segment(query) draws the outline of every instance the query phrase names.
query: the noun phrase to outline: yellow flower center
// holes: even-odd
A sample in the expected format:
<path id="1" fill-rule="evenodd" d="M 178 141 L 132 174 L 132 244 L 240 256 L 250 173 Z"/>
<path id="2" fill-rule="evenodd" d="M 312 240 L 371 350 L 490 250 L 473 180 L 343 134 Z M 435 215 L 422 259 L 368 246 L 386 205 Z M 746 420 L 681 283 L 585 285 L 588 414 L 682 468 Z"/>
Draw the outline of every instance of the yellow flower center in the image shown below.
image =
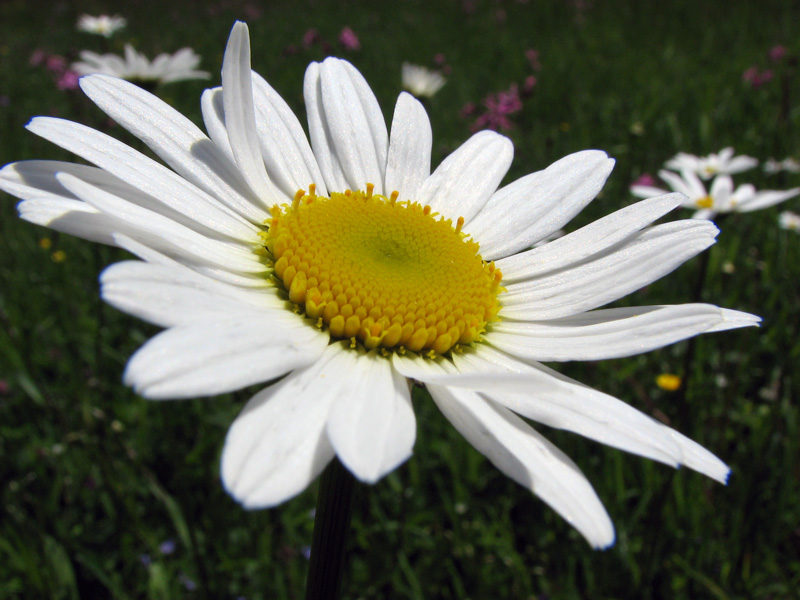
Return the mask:
<path id="1" fill-rule="evenodd" d="M 298 191 L 291 205 L 273 207 L 268 229 L 262 235 L 266 251 L 274 266 L 274 274 L 288 294 L 289 300 L 320 327 L 327 327 L 332 338 L 359 341 L 368 349 L 381 347 L 389 351 L 416 351 L 432 356 L 445 353 L 458 344 L 468 344 L 479 340 L 488 323 L 498 318 L 501 273 L 494 265 L 481 260 L 478 244 L 460 231 L 465 219 L 459 218 L 456 225 L 417 203 L 397 201 L 397 191 L 390 198 L 372 193 L 373 185 L 367 183 L 367 190 L 331 194 L 330 198 L 316 195 L 313 184 L 308 194 L 303 190 Z"/>
<path id="2" fill-rule="evenodd" d="M 704 197 L 697 200 L 696 203 L 697 207 L 704 209 L 708 209 L 712 208 L 713 204 L 713 198 L 708 195 Z"/>
<path id="3" fill-rule="evenodd" d="M 658 387 L 667 391 L 675 391 L 679 389 L 682 383 L 681 379 L 678 375 L 664 373 L 660 375 L 656 378 L 656 383 Z"/>

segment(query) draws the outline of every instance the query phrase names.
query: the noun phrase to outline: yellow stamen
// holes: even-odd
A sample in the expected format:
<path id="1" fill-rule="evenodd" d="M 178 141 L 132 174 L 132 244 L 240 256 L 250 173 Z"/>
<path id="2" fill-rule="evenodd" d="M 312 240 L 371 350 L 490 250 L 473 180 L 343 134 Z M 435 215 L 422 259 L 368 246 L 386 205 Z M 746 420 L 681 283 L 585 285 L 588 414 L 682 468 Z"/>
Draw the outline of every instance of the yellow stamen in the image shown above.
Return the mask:
<path id="1" fill-rule="evenodd" d="M 679 389 L 681 385 L 682 381 L 680 377 L 676 375 L 672 374 L 665 373 L 660 375 L 656 378 L 656 383 L 658 387 L 667 391 L 675 391 Z"/>
<path id="2" fill-rule="evenodd" d="M 704 209 L 710 209 L 713 205 L 713 198 L 708 195 L 704 197 L 697 200 L 696 203 L 697 207 Z"/>
<path id="3" fill-rule="evenodd" d="M 335 339 L 348 339 L 369 349 L 403 353 L 409 350 L 428 356 L 442 355 L 461 345 L 479 341 L 488 324 L 498 319 L 502 274 L 493 263 L 486 263 L 481 258 L 478 244 L 460 232 L 466 220 L 458 218 L 455 225 L 432 211 L 432 207 L 409 201 L 399 202 L 396 190 L 388 197 L 374 193 L 374 185 L 367 183 L 365 191 L 348 191 L 317 197 L 314 184 L 309 186 L 309 193 L 299 190 L 289 205 L 272 208 L 262 250 L 273 265 L 275 276 L 285 290 L 289 300 Z"/>

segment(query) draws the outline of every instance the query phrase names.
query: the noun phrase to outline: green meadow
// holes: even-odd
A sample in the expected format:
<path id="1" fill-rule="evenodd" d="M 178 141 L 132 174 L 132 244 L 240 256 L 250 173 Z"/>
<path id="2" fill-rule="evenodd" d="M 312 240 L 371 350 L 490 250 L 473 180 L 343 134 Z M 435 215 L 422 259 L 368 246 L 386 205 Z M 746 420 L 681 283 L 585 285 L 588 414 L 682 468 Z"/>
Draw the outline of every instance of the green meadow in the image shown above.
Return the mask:
<path id="1" fill-rule="evenodd" d="M 781 206 L 721 219 L 719 240 L 710 250 L 616 305 L 667 304 L 702 301 L 761 315 L 763 326 L 712 334 L 629 359 L 550 365 L 592 387 L 614 395 L 699 442 L 733 468 L 728 486 L 609 448 L 569 433 L 535 426 L 576 461 L 595 487 L 617 528 L 616 544 L 598 552 L 546 505 L 498 471 L 451 427 L 421 387 L 413 391 L 418 430 L 414 457 L 374 486 L 357 486 L 342 597 L 350 599 L 800 599 L 800 412 L 798 408 L 800 235 L 777 227 L 781 210 L 800 212 L 800 197 Z M 69 154 L 23 129 L 30 117 L 47 114 L 86 123 L 143 150 L 142 144 L 106 118 L 79 90 L 59 90 L 46 66 L 29 64 L 36 49 L 74 61 L 81 49 L 121 52 L 126 41 L 148 56 L 192 46 L 212 78 L 159 87 L 157 94 L 202 126 L 199 98 L 203 88 L 219 85 L 223 49 L 236 18 L 250 25 L 253 64 L 305 122 L 302 85 L 306 65 L 331 53 L 349 59 L 362 71 L 391 120 L 403 60 L 435 68 L 440 52 L 450 70 L 445 87 L 425 103 L 432 122 L 434 166 L 472 134 L 461 108 L 535 76 L 536 84 L 510 119 L 515 158 L 506 181 L 540 169 L 569 153 L 588 148 L 603 149 L 618 162 L 601 195 L 568 226 L 570 231 L 634 202 L 628 185 L 644 173 L 654 174 L 678 151 L 704 155 L 728 146 L 761 160 L 800 156 L 800 4 L 790 0 L 673 2 L 491 0 L 299 1 L 136 2 L 119 9 L 129 26 L 109 40 L 74 30 L 79 14 L 114 13 L 110 3 L 6 0 L 0 4 L 0 164 L 31 158 L 74 160 Z M 113 310 L 99 299 L 98 274 L 129 255 L 18 220 L 15 199 L 2 193 L 0 216 L 0 599 L 302 599 L 318 484 L 275 509 L 247 512 L 225 493 L 219 481 L 219 459 L 227 428 L 258 386 L 220 397 L 164 402 L 145 401 L 121 383 L 127 358 L 159 329 Z M 733 178 L 769 190 L 800 186 L 800 174 L 767 175 L 758 167 Z M 756 89 L 741 77 L 749 67 L 773 70 L 773 78 Z M 655 384 L 661 373 L 680 375 L 685 388 L 668 392 Z M 345 51 L 337 40 L 345 25 L 358 35 L 361 49 Z M 303 46 L 303 35 L 312 27 L 328 45 Z M 789 52 L 776 64 L 767 55 L 778 44 Z M 541 68 L 535 71 L 525 52 L 537 49 Z M 692 211 L 678 209 L 666 219 L 689 218 Z"/>

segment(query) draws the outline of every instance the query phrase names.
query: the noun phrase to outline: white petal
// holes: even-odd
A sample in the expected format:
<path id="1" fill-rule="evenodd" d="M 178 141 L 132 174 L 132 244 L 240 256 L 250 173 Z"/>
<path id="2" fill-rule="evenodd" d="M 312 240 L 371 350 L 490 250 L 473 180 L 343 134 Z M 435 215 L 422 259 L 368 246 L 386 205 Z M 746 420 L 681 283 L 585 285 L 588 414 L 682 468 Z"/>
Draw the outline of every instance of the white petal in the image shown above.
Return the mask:
<path id="1" fill-rule="evenodd" d="M 257 131 L 251 78 L 249 33 L 247 26 L 243 22 L 237 21 L 231 32 L 223 59 L 222 80 L 225 125 L 233 154 L 240 172 L 253 190 L 258 194 L 264 206 L 271 206 L 286 200 L 269 179 L 261 154 Z"/>
<path id="2" fill-rule="evenodd" d="M 683 455 L 682 464 L 687 467 L 705 475 L 723 484 L 727 484 L 731 471 L 729 467 L 721 460 L 699 444 L 684 436 L 678 432 L 663 425 L 661 425 L 669 434 L 680 447 Z"/>
<path id="3" fill-rule="evenodd" d="M 432 130 L 428 116 L 422 104 L 406 92 L 399 94 L 392 121 L 385 180 L 385 193 L 389 194 L 398 190 L 400 200 L 415 200 L 424 181 L 429 178 L 432 146 Z"/>
<path id="4" fill-rule="evenodd" d="M 503 274 L 503 283 L 506 284 L 525 279 L 577 263 L 601 252 L 626 239 L 680 205 L 684 197 L 679 194 L 668 194 L 635 203 L 591 223 L 576 231 L 534 249 L 498 260 L 496 264 Z"/>
<path id="5" fill-rule="evenodd" d="M 358 355 L 353 351 L 345 353 L 349 363 L 340 367 L 350 373 L 350 381 L 347 394 L 339 396 L 332 406 L 327 427 L 328 436 L 340 460 L 357 478 L 368 483 L 375 482 L 410 457 L 415 439 L 416 425 L 407 382 L 404 378 L 392 369 L 390 361 L 374 352 Z"/>
<path id="6" fill-rule="evenodd" d="M 103 214 L 84 202 L 77 200 L 55 199 L 45 197 L 35 198 L 21 202 L 17 207 L 20 217 L 24 220 L 91 241 L 105 244 L 114 245 L 114 240 L 111 232 L 119 230 L 121 224 L 118 220 L 108 215 Z"/>
<path id="7" fill-rule="evenodd" d="M 181 213 L 185 221 L 195 223 L 195 230 L 215 232 L 238 240 L 251 239 L 258 228 L 237 215 L 232 211 L 173 172 L 115 139 L 83 125 L 49 117 L 36 117 L 26 126 L 30 131 L 78 155 L 148 195 L 158 204 L 166 208 L 162 213 L 171 218 L 174 213 Z"/>
<path id="8" fill-rule="evenodd" d="M 417 200 L 422 205 L 430 205 L 433 210 L 454 221 L 463 216 L 467 225 L 479 213 L 504 177 L 513 159 L 513 145 L 509 139 L 492 131 L 477 132 L 445 159 L 428 179 L 421 186 Z"/>
<path id="9" fill-rule="evenodd" d="M 480 243 L 483 259 L 491 260 L 519 252 L 563 227 L 599 193 L 614 165 L 614 161 L 601 151 L 589 150 L 570 155 L 556 162 L 543 171 L 533 173 L 514 182 L 498 191 L 490 199 L 483 210 L 464 230 Z"/>
<path id="10" fill-rule="evenodd" d="M 713 224 L 707 221 L 684 220 L 652 227 L 599 255 L 581 263 L 535 278 L 507 285 L 508 292 L 501 296 L 501 316 L 527 321 L 560 318 L 593 309 L 620 298 L 662 277 L 690 258 L 713 244 L 718 231 Z"/>
<path id="11" fill-rule="evenodd" d="M 251 275 L 242 275 L 223 269 L 184 260 L 180 256 L 170 257 L 154 248 L 157 244 L 148 245 L 141 240 L 136 240 L 131 237 L 121 233 L 114 233 L 112 237 L 115 245 L 126 250 L 145 261 L 170 267 L 177 266 L 203 277 L 209 278 L 239 288 L 252 291 L 259 294 L 269 292 L 271 288 L 264 278 L 264 272 Z"/>
<path id="12" fill-rule="evenodd" d="M 325 180 L 327 189 L 331 192 L 345 190 L 349 188 L 339 157 L 334 150 L 330 130 L 324 110 L 320 77 L 320 64 L 315 62 L 309 65 L 306 71 L 304 79 L 304 97 L 307 114 L 310 140 L 315 157 Z"/>
<path id="13" fill-rule="evenodd" d="M 0 171 L 0 188 L 22 199 L 42 198 L 46 197 L 56 199 L 76 199 L 75 195 L 65 189 L 55 176 L 59 173 L 67 173 L 116 195 L 127 198 L 137 204 L 151 208 L 156 204 L 150 197 L 102 169 L 86 165 L 58 161 L 40 160 L 28 160 L 6 165 Z M 152 205 L 147 206 L 148 200 Z"/>
<path id="14" fill-rule="evenodd" d="M 58 173 L 66 173 L 131 203 L 166 216 L 179 223 L 216 239 L 230 239 L 201 226 L 194 220 L 161 204 L 152 197 L 131 186 L 104 170 L 96 167 L 57 161 L 31 160 L 8 165 L 0 171 L 0 188 L 20 198 L 27 200 L 18 206 L 21 217 L 32 222 L 87 239 L 113 245 L 112 232 L 134 231 L 130 224 L 100 212 L 83 202 L 78 201 L 78 197 L 64 187 L 57 177 Z"/>
<path id="15" fill-rule="evenodd" d="M 209 278 L 173 261 L 172 264 L 147 263 L 139 261 L 127 261 L 115 264 L 105 269 L 100 278 L 102 286 L 101 293 L 104 300 L 119 310 L 160 326 L 167 327 L 190 324 L 197 321 L 223 317 L 243 311 L 256 312 L 271 309 L 287 312 L 283 303 L 276 295 L 274 289 L 264 281 L 262 289 L 247 290 Z"/>
<path id="16" fill-rule="evenodd" d="M 702 198 L 707 195 L 705 187 L 694 171 L 687 169 L 683 169 L 679 175 L 670 171 L 664 170 L 659 170 L 659 177 L 667 183 L 675 191 L 684 194 L 692 202 Z"/>
<path id="17" fill-rule="evenodd" d="M 302 492 L 334 456 L 325 428 L 331 406 L 337 397 L 348 394 L 351 373 L 341 371 L 338 356 L 347 351 L 339 344 L 331 344 L 317 361 L 305 368 L 297 370 L 252 398 L 229 430 L 222 456 L 221 473 L 224 485 L 233 496 L 248 508 L 260 508 L 274 506 Z"/>
<path id="18" fill-rule="evenodd" d="M 373 183 L 376 193 L 382 193 L 388 146 L 388 135 L 383 117 L 376 99 L 360 73 L 346 61 L 330 57 L 320 64 L 314 63 L 307 69 L 304 90 L 309 121 L 311 142 L 329 191 L 364 190 L 366 183 Z"/>
<path id="19" fill-rule="evenodd" d="M 201 96 L 201 107 L 204 123 L 210 139 L 229 157 L 231 161 L 235 161 L 224 119 L 224 102 L 223 98 L 222 87 L 206 89 Z"/>
<path id="20" fill-rule="evenodd" d="M 457 373 L 424 373 L 422 365 L 405 363 L 398 370 L 423 382 L 428 386 L 434 385 L 471 390 L 502 404 L 517 413 L 551 427 L 574 432 L 604 444 L 677 467 L 683 458 L 680 448 L 667 433 L 660 428 L 657 422 L 617 399 L 579 384 L 539 364 L 525 364 L 491 348 L 481 346 L 474 352 L 465 353 L 456 360 Z"/>
<path id="21" fill-rule="evenodd" d="M 464 437 L 502 472 L 533 492 L 556 511 L 581 533 L 594 548 L 605 548 L 614 543 L 614 529 L 609 517 L 591 485 L 578 468 L 568 457 L 507 409 L 482 399 L 474 392 L 439 386 L 428 386 L 439 409 Z"/>
<path id="22" fill-rule="evenodd" d="M 662 195 L 668 193 L 668 190 L 663 189 L 650 186 L 638 185 L 634 185 L 629 188 L 630 192 L 635 196 L 646 199 L 653 197 Z"/>
<path id="23" fill-rule="evenodd" d="M 225 153 L 196 127 L 191 121 L 157 97 L 124 80 L 101 75 L 83 77 L 79 83 L 84 92 L 108 115 L 141 140 L 174 170 L 187 180 L 252 222 L 261 224 L 268 216 L 254 192 L 248 187 L 235 165 Z"/>
<path id="24" fill-rule="evenodd" d="M 256 122 L 262 156 L 272 181 L 291 199 L 299 189 L 308 189 L 309 184 L 316 183 L 317 193 L 324 196 L 327 192 L 323 178 L 300 122 L 286 103 L 265 80 L 253 71 L 252 78 L 256 116 Z"/>
<path id="25" fill-rule="evenodd" d="M 242 245 L 223 242 L 207 238 L 161 215 L 130 203 L 66 173 L 61 173 L 56 176 L 65 188 L 95 208 L 119 220 L 122 225 L 120 232 L 149 243 L 171 254 L 176 255 L 188 260 L 225 268 L 231 271 L 243 273 L 264 273 L 264 267 L 253 252 Z"/>
<path id="26" fill-rule="evenodd" d="M 241 311 L 234 315 L 222 316 L 169 329 L 151 339 L 131 357 L 124 375 L 125 383 L 132 386 L 140 395 L 153 399 L 167 399 L 209 396 L 237 390 L 250 385 L 271 380 L 293 370 L 313 363 L 324 352 L 329 338 L 309 324 L 300 322 L 289 313 L 283 317 L 277 312 Z"/>
<path id="27" fill-rule="evenodd" d="M 472 351 L 455 356 L 457 372 L 445 375 L 441 368 L 436 373 L 435 364 L 422 365 L 411 362 L 395 363 L 396 368 L 405 375 L 433 385 L 470 389 L 524 416 L 548 426 L 573 432 L 607 445 L 676 467 L 684 465 L 722 482 L 718 466 L 722 463 L 718 460 L 700 460 L 700 456 L 713 457 L 709 452 L 696 445 L 690 445 L 684 437 L 621 401 L 585 386 L 537 363 L 524 363 L 489 347 L 483 345 Z"/>
<path id="28" fill-rule="evenodd" d="M 493 325 L 491 331 L 485 336 L 486 342 L 512 355 L 526 360 L 547 361 L 593 360 L 623 357 L 647 352 L 705 332 L 757 325 L 760 319 L 754 316 L 727 310 L 706 304 L 688 304 L 673 306 L 650 306 L 599 310 L 546 322 L 524 322 L 505 320 Z"/>
<path id="29" fill-rule="evenodd" d="M 757 193 L 752 200 L 743 203 L 737 208 L 738 212 L 749 212 L 766 208 L 788 200 L 800 194 L 800 187 L 781 191 L 773 190 L 765 190 Z"/>

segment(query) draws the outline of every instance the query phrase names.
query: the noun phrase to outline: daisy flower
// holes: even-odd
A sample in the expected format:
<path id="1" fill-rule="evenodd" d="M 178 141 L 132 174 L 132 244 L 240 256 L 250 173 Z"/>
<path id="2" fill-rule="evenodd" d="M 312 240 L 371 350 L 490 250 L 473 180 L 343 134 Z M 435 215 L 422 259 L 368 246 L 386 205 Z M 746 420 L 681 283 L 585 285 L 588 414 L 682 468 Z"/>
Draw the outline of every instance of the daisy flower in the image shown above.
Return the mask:
<path id="1" fill-rule="evenodd" d="M 788 211 L 783 211 L 779 216 L 779 225 L 781 228 L 800 233 L 800 216 L 792 212 Z"/>
<path id="2" fill-rule="evenodd" d="M 781 172 L 796 173 L 800 173 L 800 161 L 798 161 L 792 157 L 788 157 L 780 161 L 773 158 L 768 159 L 763 165 L 764 172 L 768 174 L 776 174 Z"/>
<path id="3" fill-rule="evenodd" d="M 734 148 L 726 147 L 717 154 L 713 153 L 707 156 L 701 157 L 681 152 L 665 163 L 665 168 L 677 171 L 692 171 L 705 180 L 719 174 L 735 174 L 751 169 L 758 165 L 758 159 L 743 155 L 734 157 Z"/>
<path id="4" fill-rule="evenodd" d="M 210 77 L 209 72 L 197 70 L 201 58 L 189 47 L 181 49 L 174 54 L 163 53 L 158 55 L 152 62 L 126 43 L 124 56 L 113 54 L 98 54 L 91 51 L 85 50 L 80 53 L 81 60 L 72 64 L 71 68 L 81 75 L 96 74 L 103 74 L 139 83 L 151 83 L 162 84 L 186 80 L 201 79 L 206 79 Z"/>
<path id="5" fill-rule="evenodd" d="M 547 502 L 598 548 L 613 543 L 613 525 L 590 483 L 575 464 L 522 418 L 530 419 L 674 466 L 684 465 L 725 483 L 730 470 L 709 451 L 623 402 L 582 385 L 542 365 L 539 361 L 593 360 L 634 355 L 698 334 L 758 324 L 758 317 L 705 304 L 596 309 L 654 281 L 712 244 L 718 231 L 711 222 L 687 220 L 651 225 L 682 202 L 675 193 L 637 203 L 538 248 L 530 247 L 567 223 L 599 193 L 614 164 L 602 151 L 581 151 L 498 189 L 512 161 L 512 142 L 495 132 L 477 132 L 430 173 L 432 130 L 423 106 L 406 92 L 399 96 L 389 132 L 372 89 L 352 64 L 332 57 L 309 66 L 303 83 L 311 144 L 290 108 L 265 80 L 251 70 L 247 26 L 235 24 L 223 59 L 222 86 L 203 92 L 201 106 L 208 135 L 161 100 L 130 83 L 100 74 L 81 79 L 82 90 L 108 115 L 143 141 L 167 167 L 102 133 L 76 123 L 49 117 L 33 118 L 28 129 L 96 165 L 34 160 L 7 165 L 0 173 L 0 188 L 23 199 L 18 208 L 23 219 L 95 241 L 124 247 L 142 259 L 114 264 L 102 273 L 102 295 L 111 305 L 166 329 L 135 352 L 123 378 L 146 398 L 161 399 L 216 395 L 266 381 L 228 430 L 220 470 L 225 488 L 247 508 L 276 506 L 304 490 L 335 456 L 361 481 L 376 482 L 411 456 L 417 426 L 409 392 L 412 381 L 425 384 L 438 407 L 464 437 L 506 474 Z"/>
<path id="6" fill-rule="evenodd" d="M 422 66 L 404 62 L 401 68 L 402 87 L 407 90 L 416 97 L 432 97 L 445 85 L 446 79 L 440 72 L 430 70 Z"/>
<path id="7" fill-rule="evenodd" d="M 103 15 L 95 17 L 85 14 L 80 16 L 76 26 L 77 30 L 89 33 L 100 35 L 106 38 L 110 38 L 118 31 L 127 26 L 127 20 L 120 16 L 113 16 Z"/>
<path id="8" fill-rule="evenodd" d="M 658 174 L 674 191 L 682 194 L 686 197 L 683 203 L 683 207 L 698 209 L 692 217 L 696 219 L 713 219 L 717 214 L 736 212 L 751 212 L 775 205 L 800 194 L 800 187 L 787 190 L 767 190 L 759 191 L 751 184 L 743 184 L 734 189 L 734 183 L 729 175 L 719 175 L 714 178 L 708 191 L 698 176 L 692 170 L 684 170 L 679 174 L 662 169 Z M 646 198 L 666 193 L 666 190 L 654 186 L 642 185 L 632 185 L 630 189 L 635 196 Z"/>

